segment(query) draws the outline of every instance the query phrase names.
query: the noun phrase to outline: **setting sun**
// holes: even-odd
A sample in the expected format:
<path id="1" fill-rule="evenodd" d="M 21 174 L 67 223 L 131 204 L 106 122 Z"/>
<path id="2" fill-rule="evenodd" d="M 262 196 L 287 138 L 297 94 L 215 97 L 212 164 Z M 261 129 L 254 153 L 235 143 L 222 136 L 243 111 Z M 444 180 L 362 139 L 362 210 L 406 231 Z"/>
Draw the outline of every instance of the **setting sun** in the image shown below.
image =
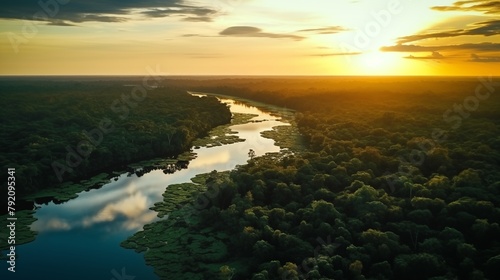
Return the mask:
<path id="1" fill-rule="evenodd" d="M 111 1 L 96 8 L 86 1 L 51 1 L 27 4 L 9 0 L 0 12 L 0 55 L 2 59 L 1 75 L 116 74 L 141 74 L 148 65 L 160 64 L 166 73 L 173 75 L 360 75 L 454 75 L 466 73 L 467 75 L 498 74 L 500 42 L 496 26 L 498 13 L 492 5 L 492 11 L 481 5 L 471 7 L 463 2 L 444 0 L 437 4 L 420 1 L 379 0 L 373 1 L 337 1 L 317 0 L 312 5 L 310 1 L 261 0 L 243 1 L 234 0 L 188 1 L 181 0 L 167 1 Z"/>
<path id="2" fill-rule="evenodd" d="M 360 55 L 360 66 L 361 68 L 366 70 L 367 71 L 373 71 L 384 72 L 388 70 L 395 65 L 392 65 L 390 60 L 380 52 L 370 52 Z"/>

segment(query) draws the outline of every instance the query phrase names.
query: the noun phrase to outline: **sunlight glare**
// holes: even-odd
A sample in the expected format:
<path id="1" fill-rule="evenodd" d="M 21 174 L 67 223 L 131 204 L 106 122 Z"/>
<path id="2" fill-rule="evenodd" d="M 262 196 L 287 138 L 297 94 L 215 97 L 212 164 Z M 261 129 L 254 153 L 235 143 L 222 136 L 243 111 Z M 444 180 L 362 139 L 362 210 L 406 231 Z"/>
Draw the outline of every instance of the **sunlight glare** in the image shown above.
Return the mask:
<path id="1" fill-rule="evenodd" d="M 372 69 L 373 68 L 380 68 L 385 66 L 386 64 L 386 62 L 380 53 L 376 52 L 374 53 L 368 53 L 362 56 L 361 60 L 362 60 L 363 67 Z"/>
<path id="2" fill-rule="evenodd" d="M 400 74 L 399 71 L 401 71 L 400 58 L 398 60 L 398 56 L 394 54 L 377 51 L 372 51 L 360 55 L 356 58 L 356 62 L 354 66 L 359 69 L 359 74 L 376 75 L 383 75 L 387 74 L 391 75 L 396 74 Z"/>

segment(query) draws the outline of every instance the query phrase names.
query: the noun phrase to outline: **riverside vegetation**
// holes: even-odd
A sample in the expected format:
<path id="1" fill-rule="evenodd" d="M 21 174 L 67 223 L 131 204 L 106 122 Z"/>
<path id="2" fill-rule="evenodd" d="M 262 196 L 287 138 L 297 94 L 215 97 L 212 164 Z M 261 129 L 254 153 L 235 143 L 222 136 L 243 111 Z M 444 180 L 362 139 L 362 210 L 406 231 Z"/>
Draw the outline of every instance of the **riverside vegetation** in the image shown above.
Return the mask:
<path id="1" fill-rule="evenodd" d="M 185 87 L 192 91 L 219 92 L 271 103 L 298 110 L 296 117 L 297 124 L 308 145 L 308 152 L 258 157 L 230 172 L 213 172 L 195 179 L 196 184 L 176 185 L 166 189 L 164 202 L 158 203 L 154 209 L 170 218 L 146 226 L 122 245 L 145 253 L 145 259 L 162 279 L 481 279 L 496 279 L 500 272 L 500 86 L 494 82 L 465 78 L 435 78 L 417 77 L 407 78 L 254 78 L 169 80 L 169 84 Z M 477 87 L 482 85 L 481 96 L 475 95 Z"/>
<path id="2" fill-rule="evenodd" d="M 133 84 L 138 81 L 123 79 L 101 81 L 97 80 L 45 79 L 17 80 L 13 78 L 0 81 L 0 94 L 4 107 L 0 113 L 3 120 L 0 132 L 0 162 L 2 166 L 16 168 L 17 195 L 31 194 L 61 183 L 54 170 L 62 173 L 61 180 L 72 181 L 88 178 L 101 172 L 121 168 L 130 163 L 152 158 L 175 156 L 189 149 L 193 140 L 208 133 L 212 128 L 230 122 L 231 114 L 226 105 L 211 97 L 198 98 L 190 95 L 183 90 L 162 87 L 148 90 L 141 99 L 134 99 L 131 93 L 133 87 L 124 84 Z M 74 166 L 70 166 L 67 160 L 69 153 L 73 155 L 71 159 Z M 102 132 L 102 126 L 111 130 Z M 91 153 L 87 155 L 89 148 Z"/>
<path id="3" fill-rule="evenodd" d="M 18 220 L 16 245 L 33 241 L 37 233 L 30 230 L 30 225 L 34 220 L 33 201 L 42 202 L 54 201 L 58 203 L 75 198 L 79 192 L 104 185 L 112 176 L 111 171 L 126 170 L 134 173 L 139 167 L 142 173 L 159 168 L 168 173 L 187 166 L 190 154 L 178 155 L 189 150 L 193 140 L 205 135 L 214 127 L 231 122 L 231 114 L 227 106 L 213 97 L 194 97 L 182 90 L 163 87 L 148 90 L 143 99 L 135 100 L 131 94 L 132 87 L 124 84 L 141 84 L 141 79 L 135 80 L 128 78 L 100 80 L 77 78 L 4 78 L 0 83 L 0 97 L 4 106 L 0 113 L 2 121 L 0 132 L 0 163 L 3 168 L 16 168 L 16 213 Z M 7 247 L 8 231 L 1 231 L 0 242 L 2 249 Z M 58 170 L 64 170 L 61 183 L 54 168 L 55 162 Z M 66 159 L 70 153 L 74 165 L 69 167 Z M 97 132 L 105 121 L 108 130 Z M 2 181 L 6 182 L 6 172 L 0 175 Z M 6 215 L 1 215 L 2 220 L 6 220 Z M 92 152 L 80 154 L 82 150 Z M 86 147 L 81 148 L 80 143 L 84 143 Z M 140 161 L 140 166 L 132 165 Z"/>

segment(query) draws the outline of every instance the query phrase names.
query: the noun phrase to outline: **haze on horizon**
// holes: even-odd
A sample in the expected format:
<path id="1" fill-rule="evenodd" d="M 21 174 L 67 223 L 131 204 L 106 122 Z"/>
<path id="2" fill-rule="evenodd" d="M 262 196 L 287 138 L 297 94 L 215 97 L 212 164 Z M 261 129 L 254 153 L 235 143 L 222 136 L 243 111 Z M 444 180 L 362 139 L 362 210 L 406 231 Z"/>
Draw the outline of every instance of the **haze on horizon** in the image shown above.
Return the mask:
<path id="1" fill-rule="evenodd" d="M 500 8 L 497 1 L 472 0 L 468 1 L 367 0 L 317 1 L 253 0 L 163 0 L 106 1 L 90 0 L 41 0 L 42 6 L 33 0 L 4 0 L 0 12 L 0 75 L 139 75 L 147 73 L 146 68 L 158 66 L 165 74 L 174 75 L 465 75 L 500 75 Z"/>

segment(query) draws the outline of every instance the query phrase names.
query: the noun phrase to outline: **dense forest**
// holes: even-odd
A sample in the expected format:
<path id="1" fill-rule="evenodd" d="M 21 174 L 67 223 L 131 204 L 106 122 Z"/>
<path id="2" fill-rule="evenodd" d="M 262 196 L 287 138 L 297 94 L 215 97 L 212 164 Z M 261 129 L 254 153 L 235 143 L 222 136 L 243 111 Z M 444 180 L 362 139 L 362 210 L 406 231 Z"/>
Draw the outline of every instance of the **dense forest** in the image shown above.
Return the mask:
<path id="1" fill-rule="evenodd" d="M 197 203 L 190 207 L 179 206 L 169 214 L 174 218 L 147 226 L 125 245 L 145 253 L 146 262 L 154 265 L 157 273 L 165 279 L 497 279 L 500 272 L 500 86 L 488 79 L 454 78 L 346 78 L 342 82 L 325 78 L 172 80 L 171 84 L 184 85 L 193 90 L 230 94 L 297 109 L 297 123 L 308 144 L 309 152 L 291 155 L 257 157 L 225 175 L 214 172 L 204 180 L 205 189 L 193 195 Z M 169 204 L 167 188 L 165 203 Z"/>
<path id="2" fill-rule="evenodd" d="M 63 181 L 87 178 L 99 172 L 120 168 L 124 165 L 135 161 L 157 157 L 174 156 L 190 148 L 192 140 L 207 133 L 212 127 L 230 122 L 231 116 L 228 107 L 212 97 L 193 97 L 184 90 L 162 87 L 144 87 L 140 80 L 118 79 L 102 81 L 98 80 L 58 79 L 35 78 L 20 80 L 4 78 L 0 83 L 0 97 L 3 107 L 0 113 L 2 121 L 0 132 L 0 166 L 16 168 L 17 195 L 32 193 L 43 188 L 53 187 Z"/>

